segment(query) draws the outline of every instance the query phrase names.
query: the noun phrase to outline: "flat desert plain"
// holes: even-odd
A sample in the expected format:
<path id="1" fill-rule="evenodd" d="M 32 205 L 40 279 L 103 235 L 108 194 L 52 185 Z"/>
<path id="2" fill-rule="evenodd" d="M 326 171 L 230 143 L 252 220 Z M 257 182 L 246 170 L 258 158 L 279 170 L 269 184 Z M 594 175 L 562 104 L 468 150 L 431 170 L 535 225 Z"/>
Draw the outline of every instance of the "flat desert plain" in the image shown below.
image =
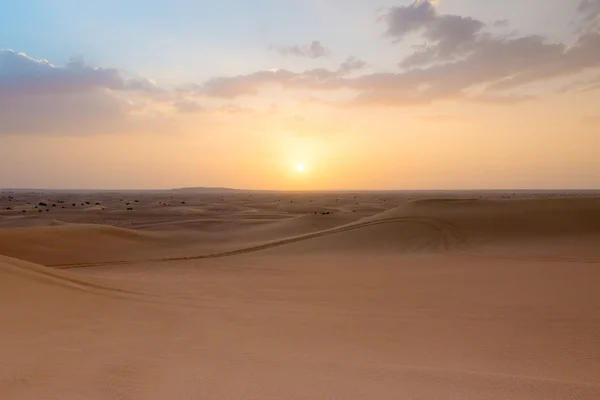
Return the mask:
<path id="1" fill-rule="evenodd" d="M 0 194 L 0 398 L 9 400 L 70 399 L 128 399 L 151 400 L 180 399 L 454 399 L 535 400 L 600 399 L 600 195 L 594 192 L 367 192 L 326 193 L 165 191 L 161 192 L 55 192 L 7 191 Z"/>

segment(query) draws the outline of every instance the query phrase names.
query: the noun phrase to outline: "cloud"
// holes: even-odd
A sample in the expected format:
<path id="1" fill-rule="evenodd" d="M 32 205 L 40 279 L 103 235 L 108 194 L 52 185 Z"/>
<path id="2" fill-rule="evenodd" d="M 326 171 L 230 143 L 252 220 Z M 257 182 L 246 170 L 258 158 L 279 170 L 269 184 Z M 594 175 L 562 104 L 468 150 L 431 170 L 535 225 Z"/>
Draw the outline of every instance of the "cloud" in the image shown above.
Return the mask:
<path id="1" fill-rule="evenodd" d="M 75 93 L 58 97 L 49 95 L 18 97 L 0 97 L 0 134 L 34 134 L 38 133 L 51 134 L 76 134 L 107 133 L 119 131 L 128 128 L 131 121 L 128 115 L 127 105 L 116 98 L 100 93 L 85 94 L 81 93 Z"/>
<path id="2" fill-rule="evenodd" d="M 486 32 L 484 22 L 467 17 L 440 14 L 431 1 L 421 0 L 407 6 L 390 8 L 386 13 L 387 35 L 401 41 L 409 33 L 419 34 L 428 43 L 403 59 L 398 65 L 408 71 L 403 76 L 412 76 L 414 80 L 435 89 L 437 96 L 458 95 L 475 86 L 485 86 L 485 93 L 477 97 L 482 101 L 496 100 L 507 101 L 520 101 L 530 97 L 503 93 L 532 83 L 577 74 L 600 67 L 600 31 L 588 30 L 581 33 L 574 43 L 552 43 L 542 36 L 530 35 L 505 35 Z M 599 22 L 600 0 L 583 0 L 578 7 L 585 21 Z M 506 26 L 508 21 L 495 21 L 490 27 Z"/>
<path id="3" fill-rule="evenodd" d="M 418 1 L 409 6 L 389 9 L 387 21 L 387 35 L 393 35 L 399 40 L 411 32 L 420 33 L 425 39 L 434 42 L 429 46 L 417 50 L 399 63 L 404 72 L 396 73 L 364 75 L 344 84 L 357 90 L 356 103 L 364 105 L 399 105 L 422 104 L 437 100 L 450 99 L 462 99 L 487 103 L 512 103 L 531 100 L 533 96 L 514 93 L 510 91 L 536 82 L 578 74 L 586 71 L 600 68 L 600 33 L 590 32 L 583 34 L 572 44 L 552 43 L 543 37 L 534 35 L 516 36 L 493 35 L 483 32 L 484 22 L 458 16 L 440 15 L 430 1 Z M 475 88 L 479 93 L 474 95 Z"/>
<path id="4" fill-rule="evenodd" d="M 241 106 L 237 104 L 228 104 L 211 110 L 216 111 L 218 111 L 230 114 L 238 114 L 236 115 L 245 114 L 250 114 L 254 115 L 257 114 L 257 110 L 250 108 Z"/>
<path id="5" fill-rule="evenodd" d="M 406 98 L 406 94 L 412 92 L 415 100 L 432 100 L 453 97 L 461 97 L 475 88 L 483 89 L 483 94 L 478 97 L 480 101 L 498 100 L 507 101 L 521 101 L 528 98 L 511 94 L 510 91 L 533 83 L 576 74 L 600 67 L 600 34 L 589 33 L 582 36 L 572 45 L 557 43 L 549 43 L 545 38 L 537 36 L 506 37 L 482 36 L 473 41 L 457 60 L 452 57 L 444 58 L 436 54 L 417 52 L 407 58 L 414 61 L 417 53 L 425 62 L 432 62 L 432 58 L 439 62 L 431 66 L 427 64 L 386 78 L 389 88 L 394 87 L 403 93 L 402 98 Z M 383 98 L 390 98 L 383 93 Z"/>
<path id="6" fill-rule="evenodd" d="M 368 64 L 364 61 L 358 59 L 354 57 L 349 57 L 339 66 L 338 73 L 341 75 L 345 75 L 357 71 L 364 69 Z"/>
<path id="7" fill-rule="evenodd" d="M 467 96 L 467 100 L 480 103 L 496 104 L 501 105 L 512 105 L 518 103 L 529 101 L 536 99 L 536 97 L 532 95 L 514 94 L 499 94 L 486 93 L 478 95 Z"/>
<path id="8" fill-rule="evenodd" d="M 81 60 L 73 60 L 61 67 L 12 51 L 0 51 L 0 100 L 5 109 L 17 106 L 32 113 L 12 111 L 24 120 L 10 119 L 13 131 L 19 123 L 26 125 L 26 115 L 44 115 L 49 124 L 60 125 L 61 119 L 44 113 L 47 108 L 67 122 L 72 117 L 68 107 L 85 107 L 78 111 L 84 120 L 92 124 L 94 106 L 99 110 L 98 119 L 112 129 L 130 118 L 132 114 L 144 114 L 135 107 L 150 108 L 154 102 L 162 101 L 182 114 L 204 111 L 198 98 L 216 98 L 219 105 L 244 96 L 259 96 L 264 88 L 272 86 L 292 90 L 312 90 L 315 99 L 327 92 L 340 92 L 322 102 L 332 106 L 408 106 L 429 104 L 436 101 L 454 100 L 494 104 L 510 104 L 536 99 L 535 93 L 526 93 L 529 84 L 571 76 L 600 69 L 600 31 L 585 30 L 571 43 L 550 42 L 545 36 L 505 34 L 494 28 L 506 26 L 506 21 L 486 23 L 470 17 L 441 13 L 432 0 L 419 0 L 410 4 L 386 9 L 382 22 L 385 34 L 396 42 L 415 36 L 423 39 L 424 45 L 413 47 L 413 52 L 399 60 L 399 68 L 393 72 L 377 73 L 370 72 L 365 61 L 350 56 L 336 68 L 317 68 L 300 71 L 277 69 L 253 72 L 241 75 L 215 77 L 204 82 L 183 85 L 172 91 L 166 91 L 144 77 L 129 78 L 117 69 L 89 66 Z M 313 58 L 322 56 L 325 48 L 316 41 L 307 46 L 290 46 L 278 49 L 289 55 L 301 55 Z M 600 9 L 600 0 L 585 0 L 578 6 L 583 18 L 593 20 Z M 564 91 L 579 88 L 587 90 L 600 89 L 598 80 L 574 84 Z M 8 103 L 10 98 L 36 95 L 36 100 Z M 4 121 L 9 112 L 0 110 L 0 121 Z M 145 99 L 146 103 L 130 103 L 138 97 Z M 58 99 L 62 96 L 72 96 L 64 101 Z M 73 102 L 77 94 L 78 104 Z"/>
<path id="9" fill-rule="evenodd" d="M 186 99 L 182 99 L 184 100 L 174 101 L 173 105 L 179 112 L 184 113 L 196 113 L 204 111 L 204 107 L 203 107 L 197 102 L 192 100 Z"/>
<path id="10" fill-rule="evenodd" d="M 335 81 L 336 72 L 323 69 L 313 69 L 301 73 L 297 73 L 286 70 L 268 71 L 261 71 L 250 74 L 231 77 L 227 77 L 215 78 L 208 81 L 196 91 L 196 94 L 213 97 L 228 98 L 235 98 L 241 96 L 258 95 L 261 88 L 268 86 L 276 86 L 289 88 L 308 89 L 327 90 L 334 89 L 338 86 Z"/>
<path id="11" fill-rule="evenodd" d="M 43 59 L 36 59 L 24 53 L 20 53 L 10 50 L 0 50 L 0 96 L 7 95 L 54 95 L 87 92 L 100 89 L 154 93 L 158 93 L 163 91 L 150 81 L 142 78 L 124 78 L 118 70 L 110 68 L 94 67 L 87 65 L 80 59 L 72 59 L 63 67 L 58 67 Z"/>
<path id="12" fill-rule="evenodd" d="M 512 76 L 504 78 L 493 86 L 492 89 L 503 89 L 517 87 L 532 82 L 569 75 L 600 67 L 600 34 L 590 33 L 583 36 L 572 46 L 559 45 L 543 43 L 539 41 L 531 46 L 529 56 L 538 64 L 526 63 L 519 63 L 520 70 L 515 72 Z M 524 52 L 521 56 L 525 56 Z"/>
<path id="13" fill-rule="evenodd" d="M 389 9 L 384 16 L 384 19 L 388 25 L 387 35 L 400 39 L 412 32 L 419 31 L 436 19 L 437 12 L 434 4 L 430 1 L 414 1 L 411 5 L 405 6 L 393 7 Z"/>
<path id="14" fill-rule="evenodd" d="M 349 89 L 357 95 L 351 103 L 357 105 L 392 105 L 396 106 L 422 104 L 445 99 L 458 99 L 488 103 L 509 103 L 530 100 L 533 96 L 514 93 L 512 91 L 536 82 L 577 74 L 600 67 L 600 33 L 590 32 L 582 35 L 573 44 L 553 43 L 541 36 L 529 35 L 522 36 L 510 35 L 506 36 L 486 34 L 469 36 L 469 42 L 463 40 L 460 50 L 456 46 L 452 52 L 446 53 L 437 48 L 419 49 L 407 57 L 401 65 L 410 59 L 413 67 L 394 73 L 373 73 L 350 77 L 348 71 L 358 71 L 365 64 L 351 60 L 344 63 L 336 70 L 318 69 L 295 72 L 286 70 L 262 71 L 240 76 L 214 78 L 204 84 L 195 86 L 197 95 L 227 98 L 258 95 L 263 87 L 273 85 L 289 89 L 338 90 Z M 416 13 L 415 20 L 419 21 L 441 18 L 429 2 L 418 2 L 418 7 L 429 4 L 427 13 L 421 10 Z M 448 29 L 451 42 L 439 37 L 445 43 L 456 43 L 457 33 L 464 31 Z M 463 23 L 465 19 L 446 19 L 450 25 Z M 445 23 L 439 26 L 446 27 Z"/>
<path id="15" fill-rule="evenodd" d="M 469 48 L 486 24 L 472 18 L 455 15 L 445 15 L 439 14 L 434 3 L 430 0 L 418 0 L 407 6 L 390 7 L 382 18 L 387 25 L 386 35 L 392 38 L 396 41 L 400 41 L 410 34 L 418 34 L 432 44 L 413 56 L 403 61 L 402 66 L 409 67 L 425 64 L 437 58 L 448 58 L 459 55 Z"/>
<path id="16" fill-rule="evenodd" d="M 190 86 L 189 87 L 195 95 L 204 95 L 212 97 L 229 98 L 233 98 L 245 95 L 257 95 L 261 87 L 274 84 L 284 84 L 292 80 L 294 74 L 288 71 L 281 70 L 275 71 L 261 71 L 250 74 L 231 77 L 222 77 L 210 79 L 204 85 Z"/>
<path id="17" fill-rule="evenodd" d="M 503 20 L 498 20 L 494 21 L 492 25 L 497 28 L 502 28 L 507 27 L 510 25 L 510 21 L 506 19 L 501 19 Z"/>
<path id="18" fill-rule="evenodd" d="M 329 52 L 319 41 L 314 41 L 307 45 L 274 46 L 271 48 L 276 51 L 281 55 L 286 56 L 294 56 L 315 59 L 328 56 Z"/>
<path id="19" fill-rule="evenodd" d="M 446 114 L 434 114 L 432 115 L 424 115 L 419 117 L 421 120 L 432 123 L 441 123 L 445 124 L 452 123 L 464 123 L 467 121 L 463 119 L 458 117 Z"/>
<path id="20" fill-rule="evenodd" d="M 299 73 L 281 69 L 258 71 L 250 74 L 227 77 L 219 77 L 211 79 L 201 85 L 197 84 L 188 84 L 175 89 L 180 93 L 186 95 L 204 96 L 220 98 L 236 98 L 242 96 L 257 96 L 262 88 L 268 86 L 277 86 L 287 88 L 324 90 L 335 90 L 343 87 L 343 77 L 353 72 L 365 68 L 367 64 L 363 61 L 350 57 L 340 65 L 337 70 L 330 70 L 323 68 L 312 69 Z"/>
<path id="21" fill-rule="evenodd" d="M 122 132 L 135 130 L 155 131 L 161 124 L 156 122 L 161 118 L 147 112 L 144 102 L 137 98 L 147 98 L 166 92 L 151 81 L 143 78 L 125 78 L 117 69 L 89 66 L 80 59 L 73 59 L 61 68 L 44 59 L 36 59 L 25 54 L 9 50 L 0 50 L 0 134 L 89 134 Z"/>
<path id="22" fill-rule="evenodd" d="M 577 10 L 582 14 L 581 21 L 581 25 L 579 31 L 596 31 L 600 30 L 600 0 L 581 0 Z"/>

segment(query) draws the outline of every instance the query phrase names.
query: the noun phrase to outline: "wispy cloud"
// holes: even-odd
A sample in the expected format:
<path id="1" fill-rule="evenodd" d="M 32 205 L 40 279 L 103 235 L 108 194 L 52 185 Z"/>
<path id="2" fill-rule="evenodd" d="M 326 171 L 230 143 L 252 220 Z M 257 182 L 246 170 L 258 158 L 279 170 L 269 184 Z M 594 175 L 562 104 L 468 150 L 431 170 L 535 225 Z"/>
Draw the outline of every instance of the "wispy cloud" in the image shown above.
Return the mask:
<path id="1" fill-rule="evenodd" d="M 418 118 L 422 120 L 431 123 L 465 123 L 467 120 L 452 115 L 444 114 L 433 114 L 431 115 L 423 115 Z"/>
<path id="2" fill-rule="evenodd" d="M 497 28 L 504 28 L 509 26 L 510 25 L 510 21 L 506 19 L 501 19 L 503 20 L 498 20 L 494 21 L 492 25 Z"/>
<path id="3" fill-rule="evenodd" d="M 421 105 L 442 100 L 453 100 L 494 104 L 512 104 L 535 99 L 535 93 L 524 94 L 529 84 L 600 70 L 600 31 L 592 28 L 600 13 L 600 0 L 582 0 L 577 8 L 589 29 L 582 30 L 572 43 L 551 42 L 547 37 L 502 32 L 508 21 L 498 21 L 487 24 L 471 17 L 442 13 L 433 0 L 418 0 L 408 5 L 386 8 L 381 21 L 385 41 L 404 42 L 409 36 L 421 39 L 425 44 L 399 60 L 397 70 L 373 73 L 366 61 L 351 57 L 340 63 L 337 68 L 317 68 L 298 71 L 283 69 L 257 71 L 239 75 L 214 77 L 205 81 L 183 85 L 173 90 L 162 88 L 150 79 L 129 76 L 115 68 L 92 66 L 77 58 L 61 66 L 10 50 L 0 51 L 0 132 L 69 131 L 113 131 L 121 129 L 135 117 L 146 116 L 165 106 L 180 113 L 193 114 L 213 110 L 205 104 L 210 104 L 224 112 L 229 102 L 233 113 L 241 103 L 233 101 L 241 97 L 260 96 L 263 89 L 272 86 L 290 90 L 315 91 L 310 95 L 317 99 L 322 95 L 323 104 L 333 107 L 389 106 L 394 107 Z M 279 46 L 274 49 L 283 55 L 313 58 L 324 57 L 328 52 L 319 40 L 306 45 Z M 600 90 L 600 84 L 597 80 L 585 81 L 580 80 L 565 86 L 564 90 Z"/>
<path id="4" fill-rule="evenodd" d="M 198 102 L 188 99 L 184 99 L 173 102 L 173 106 L 181 113 L 196 113 L 200 112 L 205 111 L 205 108 L 201 106 Z"/>
<path id="5" fill-rule="evenodd" d="M 361 60 L 354 57 L 349 57 L 339 66 L 338 73 L 341 75 L 345 75 L 353 72 L 362 70 L 368 66 L 367 62 Z"/>
<path id="6" fill-rule="evenodd" d="M 581 21 L 580 31 L 588 31 L 593 30 L 598 31 L 600 28 L 600 0 L 581 0 L 578 9 L 582 16 Z"/>
<path id="7" fill-rule="evenodd" d="M 401 72 L 365 74 L 350 78 L 344 73 L 352 63 L 343 64 L 338 70 L 319 69 L 294 72 L 286 70 L 270 71 L 260 71 L 246 75 L 213 78 L 203 85 L 196 86 L 198 95 L 232 98 L 240 96 L 258 95 L 262 87 L 272 85 L 293 89 L 337 90 L 348 89 L 354 91 L 357 97 L 351 103 L 357 105 L 405 105 L 424 104 L 443 99 L 460 99 L 490 103 L 508 103 L 529 100 L 533 97 L 512 91 L 533 83 L 577 74 L 600 67 L 600 33 L 593 31 L 582 33 L 574 43 L 555 43 L 542 36 L 490 33 L 484 22 L 468 17 L 440 14 L 433 1 L 421 0 L 407 6 L 393 7 L 387 10 L 383 19 L 386 35 L 397 41 L 403 41 L 408 34 L 420 35 L 428 44 L 423 48 L 418 49 L 400 61 Z M 590 5 L 581 9 L 588 12 Z"/>
<path id="8" fill-rule="evenodd" d="M 307 45 L 295 45 L 273 46 L 271 48 L 280 54 L 284 56 L 293 56 L 309 58 L 314 59 L 325 57 L 330 53 L 321 43 L 320 41 L 313 41 Z"/>

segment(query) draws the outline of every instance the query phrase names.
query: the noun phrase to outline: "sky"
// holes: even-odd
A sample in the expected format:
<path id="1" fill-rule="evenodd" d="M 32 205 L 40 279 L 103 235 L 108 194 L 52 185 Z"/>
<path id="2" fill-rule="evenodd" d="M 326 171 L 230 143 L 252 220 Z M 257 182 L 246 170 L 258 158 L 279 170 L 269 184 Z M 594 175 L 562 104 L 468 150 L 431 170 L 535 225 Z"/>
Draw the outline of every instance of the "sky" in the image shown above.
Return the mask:
<path id="1" fill-rule="evenodd" d="M 389 189 L 600 189 L 600 0 L 261 0 L 251 1 L 233 0 L 105 0 L 91 3 L 74 0 L 4 0 L 0 17 L 0 188 L 145 189 L 204 186 L 286 190 Z"/>

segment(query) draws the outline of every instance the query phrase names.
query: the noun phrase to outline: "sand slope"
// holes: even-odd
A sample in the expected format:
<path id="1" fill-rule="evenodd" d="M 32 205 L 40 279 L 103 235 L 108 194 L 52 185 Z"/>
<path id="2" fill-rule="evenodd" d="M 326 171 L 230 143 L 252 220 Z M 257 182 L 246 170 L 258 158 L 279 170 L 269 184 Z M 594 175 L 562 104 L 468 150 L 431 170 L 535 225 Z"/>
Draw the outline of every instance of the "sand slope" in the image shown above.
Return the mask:
<path id="1" fill-rule="evenodd" d="M 51 226 L 18 228 L 0 228 L 0 253 L 10 256 L 48 264 L 73 261 L 90 261 L 100 259 L 117 260 L 130 254 L 158 247 L 169 242 L 165 237 L 155 233 L 143 232 L 118 227 L 88 224 L 55 224 Z"/>
<path id="2" fill-rule="evenodd" d="M 291 198 L 293 206 L 280 207 L 282 194 L 275 198 L 241 195 L 225 201 L 216 196 L 214 207 L 206 207 L 208 199 L 186 199 L 185 207 L 202 208 L 217 225 L 185 212 L 179 219 L 139 200 L 147 218 L 136 217 L 139 228 L 129 225 L 123 212 L 120 227 L 85 223 L 89 209 L 63 215 L 68 223 L 37 222 L 26 228 L 0 229 L 0 370 L 0 399 L 156 399 L 175 398 L 272 399 L 341 398 L 378 399 L 600 399 L 600 307 L 599 200 L 595 198 L 483 198 L 388 198 L 335 194 Z M 296 211 L 316 206 L 339 211 L 325 215 Z M 22 259 L 64 265 L 62 270 Z M 365 210 L 352 212 L 357 200 Z"/>

